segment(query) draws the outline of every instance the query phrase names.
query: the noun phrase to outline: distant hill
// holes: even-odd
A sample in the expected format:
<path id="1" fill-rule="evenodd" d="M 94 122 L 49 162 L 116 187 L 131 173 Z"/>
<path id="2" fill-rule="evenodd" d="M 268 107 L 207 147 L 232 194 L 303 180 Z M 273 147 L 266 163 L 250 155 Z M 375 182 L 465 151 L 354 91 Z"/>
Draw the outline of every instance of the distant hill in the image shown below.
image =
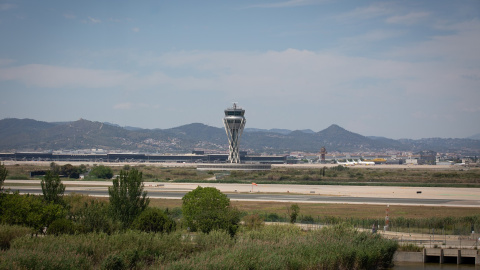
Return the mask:
<path id="1" fill-rule="evenodd" d="M 128 127 L 121 127 L 116 124 L 96 122 L 82 119 L 70 122 L 51 123 L 27 119 L 9 119 L 0 120 L 0 151 L 4 152 L 17 151 L 39 151 L 87 149 L 98 149 L 140 152 L 171 153 L 186 153 L 196 149 L 218 152 L 228 150 L 228 143 L 224 128 L 210 127 L 199 122 L 168 129 L 144 129 Z M 288 153 L 293 151 L 318 152 L 321 147 L 325 146 L 329 152 L 372 152 L 433 150 L 439 152 L 452 152 L 468 154 L 480 154 L 480 140 L 468 139 L 453 139 L 431 138 L 416 140 L 407 139 L 395 140 L 382 137 L 366 136 L 351 132 L 337 125 L 332 125 L 327 128 L 318 132 L 310 130 L 292 131 L 284 129 L 246 129 L 242 136 L 240 144 L 242 149 L 250 152 L 275 154 Z"/>
<path id="2" fill-rule="evenodd" d="M 480 140 L 480 133 L 469 137 L 468 136 L 469 139 Z"/>
<path id="3" fill-rule="evenodd" d="M 249 128 L 245 128 L 244 132 L 266 132 L 277 133 L 285 135 L 287 135 L 294 131 L 287 129 L 267 129 Z M 305 133 L 316 133 L 310 129 L 305 129 L 303 130 L 299 130 Z"/>

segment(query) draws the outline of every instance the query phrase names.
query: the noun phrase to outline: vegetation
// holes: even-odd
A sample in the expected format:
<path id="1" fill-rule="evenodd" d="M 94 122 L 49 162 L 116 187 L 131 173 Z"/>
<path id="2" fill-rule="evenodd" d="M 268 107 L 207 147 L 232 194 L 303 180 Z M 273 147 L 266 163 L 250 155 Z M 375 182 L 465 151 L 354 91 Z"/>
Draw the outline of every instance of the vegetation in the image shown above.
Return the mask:
<path id="1" fill-rule="evenodd" d="M 130 169 L 136 169 L 142 173 L 144 181 L 204 182 L 231 183 L 250 183 L 254 181 L 258 184 L 296 184 L 319 185 L 370 185 L 419 186 L 460 187 L 480 187 L 480 168 L 470 168 L 466 171 L 462 168 L 436 170 L 421 169 L 421 167 L 409 167 L 401 166 L 397 168 L 365 167 L 360 168 L 339 166 L 314 168 L 277 167 L 268 172 L 264 171 L 251 172 L 245 171 L 234 171 L 218 180 L 211 180 L 213 172 L 199 171 L 192 167 L 167 167 L 148 165 L 128 165 L 122 166 L 114 166 L 96 165 L 92 167 L 85 165 L 80 165 L 76 167 L 86 171 L 91 170 L 87 179 L 105 179 L 114 175 L 118 175 L 121 170 L 126 171 Z M 9 172 L 7 179 L 29 179 L 30 172 L 52 169 L 47 166 L 26 165 L 7 165 Z"/>
<path id="2" fill-rule="evenodd" d="M 0 202 L 1 210 L 0 220 L 2 224 L 26 226 L 34 229 L 36 233 L 43 232 L 44 228 L 49 226 L 56 219 L 64 218 L 67 212 L 63 206 L 52 202 L 47 202 L 41 196 L 27 195 L 24 196 L 17 193 L 2 194 Z"/>
<path id="3" fill-rule="evenodd" d="M 1 163 L 0 164 L 0 193 L 3 192 L 3 187 L 4 181 L 5 181 L 8 174 L 8 171 L 5 166 Z"/>
<path id="4" fill-rule="evenodd" d="M 51 171 L 47 171 L 44 177 L 41 181 L 41 185 L 42 191 L 44 198 L 47 202 L 60 203 L 62 199 L 63 194 L 65 190 L 65 186 L 62 183 L 58 175 L 59 174 L 55 174 Z"/>
<path id="5" fill-rule="evenodd" d="M 172 232 L 176 230 L 176 224 L 174 220 L 170 217 L 163 211 L 157 208 L 148 208 L 140 214 L 134 221 L 132 225 L 132 228 L 142 231 L 147 232 L 161 233 L 165 232 L 168 233 Z"/>
<path id="6" fill-rule="evenodd" d="M 286 269 L 310 269 L 314 268 L 329 269 L 371 269 L 390 267 L 397 246 L 396 242 L 384 239 L 379 236 L 356 231 L 346 226 L 340 226 L 309 232 L 302 232 L 297 226 L 277 226 L 273 225 L 254 231 L 241 231 L 233 240 L 227 232 L 213 231 L 209 234 L 200 233 L 192 237 L 184 237 L 182 232 L 167 234 L 152 234 L 130 231 L 112 234 L 95 233 L 80 235 L 45 236 L 41 238 L 21 237 L 13 241 L 10 249 L 0 254 L 0 269 L 81 269 L 106 268 L 116 266 L 120 269 L 155 269 L 159 268 L 174 269 Z"/>
<path id="7" fill-rule="evenodd" d="M 4 250 L 9 249 L 12 241 L 13 240 L 19 237 L 20 237 L 31 234 L 32 233 L 32 229 L 28 227 L 21 226 L 15 225 L 4 225 L 0 224 L 0 250 Z"/>
<path id="8" fill-rule="evenodd" d="M 149 198 L 147 198 L 147 192 L 143 190 L 142 173 L 135 169 L 127 171 L 121 171 L 120 176 L 113 180 L 113 186 L 108 188 L 111 208 L 115 217 L 117 217 L 124 226 L 128 228 L 135 218 L 144 210 L 145 210 L 149 203 Z"/>
<path id="9" fill-rule="evenodd" d="M 94 177 L 102 179 L 111 179 L 113 176 L 113 170 L 109 167 L 102 165 L 98 165 L 100 166 L 94 166 L 90 173 L 91 176 Z"/>
<path id="10" fill-rule="evenodd" d="M 79 166 L 74 166 L 70 164 L 66 164 L 62 166 L 60 166 L 53 162 L 51 162 L 50 165 L 50 169 L 55 173 L 69 178 L 76 179 L 80 178 L 80 174 L 86 173 L 87 171 L 87 166 L 82 164 Z"/>
<path id="11" fill-rule="evenodd" d="M 300 206 L 299 208 L 298 204 L 294 204 L 287 208 L 287 209 L 290 219 L 290 223 L 295 223 L 297 219 L 297 215 L 298 217 L 300 210 Z"/>
<path id="12" fill-rule="evenodd" d="M 208 187 L 204 188 L 199 186 L 194 190 L 186 194 L 182 199 L 182 211 L 185 222 L 191 231 L 201 231 L 205 233 L 208 233 L 213 230 L 226 230 L 232 237 L 236 233 L 240 219 L 240 214 L 238 210 L 230 206 L 230 199 L 224 194 L 215 188 Z"/>

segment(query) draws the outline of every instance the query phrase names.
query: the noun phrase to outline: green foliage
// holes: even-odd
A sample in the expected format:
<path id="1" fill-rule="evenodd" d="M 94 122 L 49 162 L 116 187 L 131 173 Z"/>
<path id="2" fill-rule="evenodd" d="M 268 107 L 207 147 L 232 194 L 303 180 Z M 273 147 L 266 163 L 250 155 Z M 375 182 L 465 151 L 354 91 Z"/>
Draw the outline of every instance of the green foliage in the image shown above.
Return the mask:
<path id="1" fill-rule="evenodd" d="M 42 232 L 44 227 L 48 227 L 54 220 L 66 217 L 66 211 L 61 205 L 51 202 L 47 202 L 40 197 L 31 195 L 21 195 L 17 193 L 10 194 L 3 194 L 1 203 L 2 209 L 2 214 L 0 217 L 1 223 L 12 225 L 19 225 L 31 227 L 37 232 Z"/>
<path id="2" fill-rule="evenodd" d="M 398 251 L 411 252 L 419 252 L 423 250 L 423 246 L 421 247 L 416 244 L 410 243 L 409 243 L 405 245 L 400 245 L 398 249 Z"/>
<path id="3" fill-rule="evenodd" d="M 0 253 L 0 269 L 370 269 L 389 268 L 397 245 L 395 241 L 384 239 L 378 235 L 359 232 L 343 225 L 310 232 L 303 232 L 295 225 L 271 225 L 258 230 L 247 231 L 237 234 L 234 239 L 224 231 L 213 231 L 209 234 L 198 234 L 194 237 L 185 237 L 179 232 L 168 234 L 156 234 L 131 231 L 109 235 L 99 233 L 37 237 L 18 237 L 11 245 L 10 249 Z"/>
<path id="4" fill-rule="evenodd" d="M 47 202 L 60 203 L 61 203 L 63 194 L 65 190 L 65 187 L 62 183 L 58 175 L 50 171 L 47 171 L 44 177 L 41 181 L 41 185 L 44 198 Z"/>
<path id="5" fill-rule="evenodd" d="M 257 214 L 251 214 L 253 215 L 248 215 L 243 218 L 245 226 L 250 230 L 256 230 L 263 227 L 265 224 L 263 219 Z"/>
<path id="6" fill-rule="evenodd" d="M 8 174 L 8 171 L 4 165 L 5 164 L 0 163 L 0 193 L 3 192 L 3 185 L 6 178 Z"/>
<path id="7" fill-rule="evenodd" d="M 131 228 L 147 232 L 163 233 L 164 232 L 169 233 L 176 230 L 176 224 L 174 220 L 168 216 L 165 212 L 160 209 L 156 208 L 148 208 L 140 214 L 134 221 Z"/>
<path id="8" fill-rule="evenodd" d="M 90 175 L 97 178 L 104 179 L 111 179 L 113 176 L 113 170 L 109 167 L 107 167 L 103 165 L 98 165 L 100 166 L 96 166 L 90 171 Z"/>
<path id="9" fill-rule="evenodd" d="M 110 234 L 120 229 L 121 225 L 110 216 L 110 210 L 109 205 L 104 203 L 97 200 L 91 200 L 88 202 L 84 202 L 84 206 L 78 209 L 73 215 L 76 222 L 78 231 L 82 233 L 101 232 Z"/>
<path id="10" fill-rule="evenodd" d="M 296 222 L 298 216 L 300 211 L 300 206 L 299 208 L 298 204 L 294 204 L 287 208 L 287 211 L 290 218 L 290 223 L 292 223 L 292 224 Z"/>
<path id="11" fill-rule="evenodd" d="M 158 269 L 162 264 L 175 261 L 198 252 L 198 247 L 189 239 L 182 238 L 181 233 L 163 234 L 151 234 L 134 231 L 129 231 L 122 233 L 116 233 L 109 235 L 102 233 L 98 233 L 36 237 L 25 237 L 17 238 L 12 244 L 10 250 L 0 253 L 0 269 L 99 269 L 103 267 L 107 269 L 116 262 L 128 269 L 147 269 L 151 267 Z M 152 267 L 154 263 L 158 267 Z"/>
<path id="12" fill-rule="evenodd" d="M 129 171 L 121 171 L 120 176 L 113 180 L 113 186 L 108 188 L 110 204 L 114 216 L 118 218 L 125 228 L 129 227 L 135 218 L 144 210 L 145 210 L 149 203 L 149 198 L 147 198 L 147 192 L 143 190 L 142 173 L 136 169 L 132 169 Z"/>
<path id="13" fill-rule="evenodd" d="M 211 248 L 188 258 L 170 263 L 169 268 L 178 269 L 381 269 L 392 266 L 393 255 L 397 247 L 396 241 L 384 239 L 378 236 L 356 231 L 349 227 L 341 226 L 304 233 L 297 226 L 265 226 L 261 231 L 248 231 L 237 237 L 235 243 L 226 242 L 222 245 Z"/>
<path id="14" fill-rule="evenodd" d="M 118 254 L 114 253 L 106 257 L 101 266 L 101 269 L 108 270 L 119 270 L 128 269 L 126 264 L 124 261 L 124 260 L 120 254 Z"/>
<path id="15" fill-rule="evenodd" d="M 27 227 L 15 225 L 1 225 L 0 223 L 0 250 L 4 250 L 9 249 L 12 241 L 17 238 L 20 237 L 31 234 L 32 233 L 32 229 Z"/>
<path id="16" fill-rule="evenodd" d="M 215 188 L 209 187 L 203 188 L 199 186 L 198 187 L 185 195 L 182 199 L 182 213 L 186 223 L 191 231 L 201 231 L 205 233 L 208 233 L 213 230 L 226 230 L 232 237 L 236 233 L 240 219 L 240 212 L 236 209 L 231 207 L 229 198 L 224 194 Z"/>
<path id="17" fill-rule="evenodd" d="M 331 167 L 330 170 L 335 171 L 340 171 L 338 172 L 345 171 L 346 171 L 350 169 L 350 168 L 347 167 L 342 165 L 337 165 L 339 166 Z"/>
<path id="18" fill-rule="evenodd" d="M 72 221 L 65 218 L 55 220 L 48 226 L 47 230 L 47 234 L 53 235 L 68 234 L 74 234 L 75 232 L 75 225 Z"/>

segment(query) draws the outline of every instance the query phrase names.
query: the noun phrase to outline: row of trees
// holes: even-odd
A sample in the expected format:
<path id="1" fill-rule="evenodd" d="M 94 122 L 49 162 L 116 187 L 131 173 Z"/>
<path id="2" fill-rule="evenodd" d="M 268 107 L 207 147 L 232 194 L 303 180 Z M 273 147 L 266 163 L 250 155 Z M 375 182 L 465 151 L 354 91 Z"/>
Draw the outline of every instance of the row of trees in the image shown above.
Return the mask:
<path id="1" fill-rule="evenodd" d="M 108 189 L 109 195 L 109 204 L 96 200 L 83 200 L 83 205 L 77 202 L 79 195 L 63 196 L 65 187 L 55 169 L 47 171 L 41 182 L 43 196 L 23 195 L 16 193 L 2 192 L 0 199 L 0 222 L 15 225 L 25 225 L 33 228 L 38 232 L 42 232 L 44 228 L 48 227 L 47 233 L 64 233 L 101 231 L 109 233 L 116 230 L 135 229 L 151 232 L 169 232 L 176 229 L 176 222 L 166 213 L 162 210 L 148 207 L 150 201 L 147 193 L 144 189 L 142 172 L 131 168 L 121 171 L 119 176 L 113 180 L 113 185 Z M 207 233 L 213 230 L 224 230 L 232 236 L 236 234 L 241 215 L 240 211 L 230 205 L 230 199 L 217 189 L 198 187 L 184 196 L 182 206 L 183 220 L 190 232 L 199 231 Z M 0 173 L 1 189 L 8 172 L 4 165 L 0 164 Z"/>

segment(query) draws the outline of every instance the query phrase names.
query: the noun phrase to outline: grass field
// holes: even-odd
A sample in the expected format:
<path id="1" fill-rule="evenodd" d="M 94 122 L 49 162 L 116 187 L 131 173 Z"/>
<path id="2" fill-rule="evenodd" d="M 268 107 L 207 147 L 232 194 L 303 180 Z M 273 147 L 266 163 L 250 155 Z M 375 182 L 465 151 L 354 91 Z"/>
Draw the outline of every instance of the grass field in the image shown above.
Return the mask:
<path id="1" fill-rule="evenodd" d="M 274 168 L 270 171 L 256 171 L 250 172 L 234 171 L 218 180 L 213 180 L 216 172 L 210 171 L 199 171 L 192 167 L 167 167 L 160 164 L 154 166 L 145 164 L 135 165 L 103 164 L 112 168 L 114 174 L 117 175 L 123 169 L 134 167 L 143 173 L 144 181 L 173 182 L 207 182 L 246 183 L 250 181 L 255 181 L 259 183 L 284 184 L 341 185 L 386 185 L 464 187 L 480 187 L 480 168 L 469 168 L 457 167 L 433 169 L 422 169 L 422 167 L 408 167 L 400 166 L 396 168 L 378 166 L 374 167 L 345 167 L 341 166 L 313 168 L 296 168 L 282 167 Z M 49 165 L 27 164 L 5 165 L 9 172 L 7 179 L 30 179 L 30 171 L 49 170 Z M 87 168 L 91 168 L 95 165 L 87 165 Z M 86 180 L 97 180 L 86 177 Z"/>
<path id="2" fill-rule="evenodd" d="M 331 216 L 343 218 L 362 218 L 381 219 L 385 218 L 386 207 L 381 205 L 323 204 L 301 203 L 297 203 L 300 207 L 300 215 L 308 215 L 313 217 L 322 216 Z M 391 205 L 389 208 L 389 214 L 391 217 L 400 216 L 407 218 L 413 218 L 434 217 L 442 218 L 447 217 L 459 217 L 477 215 L 480 213 L 480 208 L 454 207 L 413 206 L 397 206 Z M 287 215 L 287 207 L 293 203 L 266 202 L 232 201 L 232 205 L 236 207 L 241 211 L 253 214 L 258 213 L 262 214 L 267 213 L 274 213 L 280 216 Z M 151 199 L 150 205 L 155 207 L 171 209 L 181 207 L 182 201 L 175 199 Z"/>

